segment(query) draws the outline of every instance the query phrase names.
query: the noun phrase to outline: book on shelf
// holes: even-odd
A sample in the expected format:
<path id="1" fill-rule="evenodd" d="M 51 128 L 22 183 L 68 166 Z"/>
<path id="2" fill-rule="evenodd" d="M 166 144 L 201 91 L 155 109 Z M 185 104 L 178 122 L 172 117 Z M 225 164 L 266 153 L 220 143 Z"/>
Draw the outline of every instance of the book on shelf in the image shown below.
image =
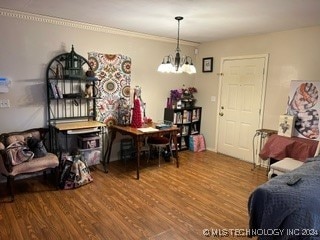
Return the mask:
<path id="1" fill-rule="evenodd" d="M 199 109 L 193 109 L 192 120 L 193 121 L 198 121 L 199 119 Z"/>
<path id="2" fill-rule="evenodd" d="M 197 125 L 195 124 L 192 125 L 191 134 L 198 134 L 199 132 L 197 129 Z"/>
<path id="3" fill-rule="evenodd" d="M 182 131 L 182 135 L 185 135 L 183 136 L 188 135 L 189 130 L 189 126 L 183 126 Z"/>
<path id="4" fill-rule="evenodd" d="M 184 136 L 181 140 L 181 149 L 186 149 L 187 147 L 186 141 Z"/>
<path id="5" fill-rule="evenodd" d="M 63 98 L 63 94 L 61 89 L 56 83 L 55 88 L 56 86 L 56 90 L 58 94 L 58 96 L 59 98 Z"/>
<path id="6" fill-rule="evenodd" d="M 190 122 L 191 112 L 187 110 L 184 110 L 183 113 L 183 122 L 185 123 L 189 123 Z"/>
<path id="7" fill-rule="evenodd" d="M 177 124 L 183 123 L 182 122 L 182 116 L 181 112 L 175 112 L 173 116 L 173 122 Z"/>
<path id="8" fill-rule="evenodd" d="M 57 91 L 56 84 L 54 82 L 50 82 L 50 86 L 51 92 L 53 96 L 55 99 L 59 98 L 59 95 Z"/>

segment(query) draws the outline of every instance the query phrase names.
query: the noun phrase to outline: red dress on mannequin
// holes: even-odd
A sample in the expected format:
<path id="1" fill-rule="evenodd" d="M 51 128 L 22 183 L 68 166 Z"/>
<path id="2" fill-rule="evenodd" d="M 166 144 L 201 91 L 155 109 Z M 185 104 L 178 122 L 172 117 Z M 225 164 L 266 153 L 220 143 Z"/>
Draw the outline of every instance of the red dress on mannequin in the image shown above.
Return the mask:
<path id="1" fill-rule="evenodd" d="M 141 106 L 140 101 L 137 97 L 134 101 L 134 104 L 132 118 L 131 127 L 138 128 L 142 127 L 142 121 Z"/>

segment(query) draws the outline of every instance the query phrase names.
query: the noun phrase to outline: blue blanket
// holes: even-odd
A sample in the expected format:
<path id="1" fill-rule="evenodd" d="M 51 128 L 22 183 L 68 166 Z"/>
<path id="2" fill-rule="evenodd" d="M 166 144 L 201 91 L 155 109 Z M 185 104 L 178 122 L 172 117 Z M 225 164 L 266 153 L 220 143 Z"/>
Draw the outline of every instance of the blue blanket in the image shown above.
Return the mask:
<path id="1" fill-rule="evenodd" d="M 300 167 L 290 172 L 271 179 L 267 182 L 259 187 L 250 195 L 248 205 L 249 215 L 250 219 L 249 224 L 250 232 L 252 236 L 259 236 L 260 240 L 275 239 L 320 239 L 320 157 L 317 157 L 309 159 Z M 292 175 L 297 175 L 302 178 L 296 185 L 290 186 L 286 184 Z"/>

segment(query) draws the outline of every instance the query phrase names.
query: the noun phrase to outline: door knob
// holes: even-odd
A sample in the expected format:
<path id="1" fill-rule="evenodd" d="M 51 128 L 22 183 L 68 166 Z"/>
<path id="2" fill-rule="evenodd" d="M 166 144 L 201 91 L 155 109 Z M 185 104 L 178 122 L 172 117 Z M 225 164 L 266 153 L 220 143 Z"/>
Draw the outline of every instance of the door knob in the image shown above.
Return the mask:
<path id="1" fill-rule="evenodd" d="M 220 112 L 219 115 L 222 116 L 225 114 L 222 112 Z"/>

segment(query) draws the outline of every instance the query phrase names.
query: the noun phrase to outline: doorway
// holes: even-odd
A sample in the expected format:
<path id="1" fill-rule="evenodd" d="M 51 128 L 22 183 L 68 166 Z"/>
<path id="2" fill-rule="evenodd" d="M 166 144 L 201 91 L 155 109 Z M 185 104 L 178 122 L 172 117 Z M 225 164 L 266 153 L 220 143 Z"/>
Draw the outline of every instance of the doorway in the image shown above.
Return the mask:
<path id="1" fill-rule="evenodd" d="M 263 110 L 265 93 L 266 77 L 268 58 L 268 54 L 259 55 L 221 58 L 221 68 L 219 93 L 217 131 L 217 152 L 250 162 L 253 162 L 253 137 L 257 129 L 261 128 L 262 124 Z"/>

